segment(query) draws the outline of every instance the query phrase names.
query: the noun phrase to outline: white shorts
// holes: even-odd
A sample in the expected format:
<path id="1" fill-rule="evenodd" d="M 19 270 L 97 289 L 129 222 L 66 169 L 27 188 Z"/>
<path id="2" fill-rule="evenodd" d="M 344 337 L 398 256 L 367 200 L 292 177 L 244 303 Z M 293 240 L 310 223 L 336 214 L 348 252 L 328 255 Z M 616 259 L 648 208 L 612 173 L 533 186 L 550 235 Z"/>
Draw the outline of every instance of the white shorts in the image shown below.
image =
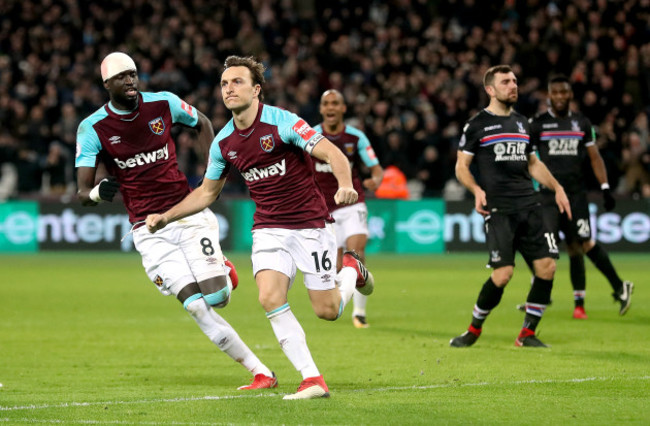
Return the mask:
<path id="1" fill-rule="evenodd" d="M 329 290 L 335 288 L 336 266 L 336 243 L 331 225 L 327 224 L 325 228 L 300 229 L 296 230 L 277 228 L 266 228 L 253 230 L 252 262 L 254 276 L 260 271 L 268 269 L 280 272 L 289 277 L 291 286 L 295 278 L 298 268 L 303 274 L 306 288 L 312 290 Z"/>
<path id="2" fill-rule="evenodd" d="M 354 235 L 369 235 L 367 223 L 368 213 L 367 207 L 365 203 L 357 203 L 352 205 L 340 208 L 331 213 L 332 217 L 335 219 L 334 226 L 334 231 L 336 236 L 337 248 L 345 248 L 347 239 Z"/>
<path id="3" fill-rule="evenodd" d="M 178 295 L 179 291 L 187 285 L 194 282 L 199 282 L 218 276 L 226 275 L 224 262 L 219 240 L 219 227 L 217 217 L 207 208 L 200 212 L 169 224 L 164 228 L 152 234 L 147 230 L 146 226 L 142 226 L 134 231 L 134 246 L 142 256 L 142 263 L 149 278 L 164 295 Z"/>

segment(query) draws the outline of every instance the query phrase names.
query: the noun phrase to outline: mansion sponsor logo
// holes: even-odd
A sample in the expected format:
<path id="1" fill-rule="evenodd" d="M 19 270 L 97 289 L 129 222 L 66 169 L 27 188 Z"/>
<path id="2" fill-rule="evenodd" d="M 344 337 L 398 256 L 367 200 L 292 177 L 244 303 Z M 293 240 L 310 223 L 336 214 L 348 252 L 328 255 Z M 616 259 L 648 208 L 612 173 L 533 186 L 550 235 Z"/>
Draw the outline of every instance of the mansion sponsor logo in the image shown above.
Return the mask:
<path id="1" fill-rule="evenodd" d="M 562 138 L 558 139 L 551 139 L 548 144 L 549 150 L 549 155 L 562 156 L 577 156 L 578 152 L 579 140 L 577 139 Z"/>
<path id="2" fill-rule="evenodd" d="M 526 150 L 526 142 L 516 142 L 505 142 L 497 143 L 494 147 L 495 161 L 527 161 Z"/>

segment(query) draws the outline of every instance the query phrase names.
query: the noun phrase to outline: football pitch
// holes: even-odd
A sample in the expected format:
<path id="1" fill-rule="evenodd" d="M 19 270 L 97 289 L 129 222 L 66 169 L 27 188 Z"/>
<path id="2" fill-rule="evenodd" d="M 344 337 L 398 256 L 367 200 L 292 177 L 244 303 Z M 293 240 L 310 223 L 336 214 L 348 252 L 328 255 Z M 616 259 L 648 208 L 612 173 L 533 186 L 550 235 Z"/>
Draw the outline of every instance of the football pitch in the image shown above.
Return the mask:
<path id="1" fill-rule="evenodd" d="M 203 334 L 173 297 L 163 297 L 146 278 L 137 253 L 83 253 L 0 254 L 0 424 L 132 424 L 157 425 L 262 424 L 549 424 L 650 424 L 650 294 L 646 291 L 649 267 L 647 254 L 611 254 L 621 276 L 636 283 L 630 311 L 621 318 L 605 278 L 587 261 L 587 320 L 571 319 L 573 305 L 566 254 L 559 262 L 552 303 L 538 329 L 541 340 L 552 346 L 548 349 L 518 348 L 513 345 L 524 316 L 514 306 L 525 300 L 530 278 L 521 260 L 501 302 L 486 321 L 481 338 L 472 348 L 449 348 L 449 339 L 466 330 L 479 289 L 490 273 L 484 266 L 488 256 L 482 253 L 427 256 L 369 255 L 368 265 L 375 277 L 375 292 L 368 301 L 369 329 L 355 329 L 350 321 L 351 305 L 337 322 L 318 320 L 312 311 L 300 276 L 289 293 L 290 306 L 303 325 L 312 354 L 330 389 L 331 399 L 284 401 L 282 395 L 295 392 L 301 378 L 283 354 L 258 302 L 248 254 L 230 254 L 241 279 L 229 306 L 220 311 L 252 349 L 278 375 L 279 388 L 259 391 L 237 391 L 237 387 L 248 383 L 251 375 L 219 350 Z"/>

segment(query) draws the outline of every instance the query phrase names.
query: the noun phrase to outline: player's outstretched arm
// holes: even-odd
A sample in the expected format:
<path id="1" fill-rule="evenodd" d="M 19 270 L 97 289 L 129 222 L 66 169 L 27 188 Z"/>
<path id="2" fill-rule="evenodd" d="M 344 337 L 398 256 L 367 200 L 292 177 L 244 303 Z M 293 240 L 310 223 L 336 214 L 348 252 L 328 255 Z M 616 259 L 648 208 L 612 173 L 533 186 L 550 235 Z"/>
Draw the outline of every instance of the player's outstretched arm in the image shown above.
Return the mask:
<path id="1" fill-rule="evenodd" d="M 328 139 L 324 138 L 317 143 L 312 151 L 311 155 L 331 165 L 333 174 L 337 180 L 339 188 L 334 196 L 336 204 L 353 204 L 357 202 L 358 198 L 358 194 L 353 188 L 350 165 L 347 159 L 340 149 L 333 144 Z"/>
<path id="2" fill-rule="evenodd" d="M 532 177 L 545 186 L 552 189 L 555 193 L 555 197 L 556 203 L 561 213 L 566 213 L 568 217 L 571 221 L 572 217 L 571 208 L 565 192 L 563 188 L 550 172 L 543 162 L 533 153 L 529 157 L 529 171 Z"/>
<path id="3" fill-rule="evenodd" d="M 178 220 L 203 210 L 215 201 L 223 188 L 225 182 L 225 178 L 217 180 L 208 179 L 204 177 L 202 185 L 190 193 L 180 202 L 162 214 L 151 214 L 147 216 L 145 223 L 149 232 L 153 233 L 160 229 L 164 228 L 168 223 Z"/>
<path id="4" fill-rule="evenodd" d="M 461 151 L 457 151 L 457 160 L 455 168 L 456 176 L 460 183 L 464 185 L 475 197 L 475 210 L 482 215 L 488 215 L 487 206 L 486 194 L 477 183 L 470 170 L 470 165 L 474 157 Z"/>

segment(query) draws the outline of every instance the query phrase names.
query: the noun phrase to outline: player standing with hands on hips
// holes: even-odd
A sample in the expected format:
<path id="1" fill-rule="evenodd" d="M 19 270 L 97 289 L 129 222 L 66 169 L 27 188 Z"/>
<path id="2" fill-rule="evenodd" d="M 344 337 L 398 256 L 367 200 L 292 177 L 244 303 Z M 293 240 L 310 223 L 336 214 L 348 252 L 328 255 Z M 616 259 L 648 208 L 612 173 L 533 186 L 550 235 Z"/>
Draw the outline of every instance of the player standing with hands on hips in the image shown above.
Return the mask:
<path id="1" fill-rule="evenodd" d="M 560 211 L 571 218 L 571 212 L 569 202 L 562 187 L 535 154 L 530 143 L 530 132 L 526 118 L 512 109 L 518 98 L 517 80 L 510 66 L 500 65 L 488 69 L 484 76 L 484 87 L 490 98 L 489 105 L 466 123 L 459 145 L 456 172 L 458 180 L 473 193 L 475 200 L 475 209 L 485 217 L 486 240 L 489 252 L 489 266 L 494 269 L 480 292 L 473 311 L 472 320 L 468 330 L 450 341 L 451 347 L 468 347 L 475 343 L 481 333 L 483 323 L 491 311 L 499 304 L 505 287 L 513 275 L 516 249 L 526 258 L 532 260 L 534 271 L 533 281 L 526 303 L 526 313 L 523 326 L 515 341 L 516 346 L 547 347 L 535 336 L 535 331 L 549 302 L 558 255 L 558 249 L 552 230 L 546 228 L 541 213 L 539 195 L 534 189 L 531 176 L 555 192 L 555 201 Z M 470 171 L 470 165 L 475 158 L 478 171 L 478 183 Z"/>
<path id="2" fill-rule="evenodd" d="M 322 93 L 320 104 L 320 113 L 324 121 L 314 128 L 340 149 L 347 158 L 351 167 L 353 184 L 360 197 L 355 204 L 344 206 L 335 203 L 334 196 L 339 186 L 330 166 L 314 157 L 314 173 L 318 184 L 325 197 L 328 209 L 335 221 L 334 226 L 337 244 L 337 270 L 341 269 L 344 250 L 356 253 L 365 266 L 365 250 L 368 239 L 368 210 L 364 201 L 365 197 L 364 188 L 375 192 L 383 178 L 383 170 L 367 137 L 362 131 L 344 123 L 344 115 L 347 109 L 343 96 L 339 91 L 332 89 Z M 358 328 L 367 328 L 366 312 L 367 296 L 357 291 L 353 295 L 354 308 L 352 313 L 353 325 Z M 362 164 L 369 168 L 371 176 L 361 181 L 360 174 Z"/>
<path id="3" fill-rule="evenodd" d="M 237 277 L 231 263 L 224 259 L 219 243 L 219 228 L 217 218 L 207 207 L 158 233 L 152 235 L 143 224 L 148 213 L 171 207 L 191 192 L 187 178 L 179 171 L 171 129 L 174 123 L 197 129 L 199 142 L 207 155 L 214 132 L 209 118 L 170 92 L 139 92 L 137 70 L 133 59 L 125 53 L 115 52 L 106 56 L 101 65 L 101 73 L 110 101 L 80 123 L 78 127 L 76 161 L 79 198 L 84 206 L 94 206 L 101 202 L 112 201 L 118 190 L 121 192 L 131 222 L 135 247 L 142 256 L 142 262 L 148 276 L 162 294 L 175 296 L 209 339 L 221 350 L 250 371 L 254 375 L 252 383 L 239 389 L 254 389 L 276 387 L 277 381 L 274 375 L 245 344 L 234 329 L 211 308 L 222 308 L 228 304 L 232 287 L 237 285 Z M 97 165 L 102 162 L 111 176 L 95 185 Z M 202 361 L 196 367 L 205 368 Z"/>
<path id="4" fill-rule="evenodd" d="M 569 79 L 559 74 L 548 82 L 549 110 L 530 120 L 531 130 L 531 142 L 537 149 L 540 158 L 569 194 L 573 219 L 560 212 L 555 205 L 552 192 L 544 185 L 541 189 L 544 216 L 551 221 L 558 242 L 560 230 L 565 234 L 570 263 L 570 274 L 575 304 L 573 319 L 587 319 L 584 307 L 586 284 L 584 258 L 584 253 L 608 280 L 613 290 L 614 300 L 620 304 L 619 314 L 624 315 L 630 307 L 633 284 L 620 279 L 606 251 L 591 238 L 590 216 L 584 167 L 587 157 L 602 190 L 605 210 L 610 211 L 615 208 L 615 200 L 611 194 L 608 182 L 606 169 L 596 144 L 595 132 L 588 118 L 578 112 L 571 111 L 570 106 L 573 94 Z"/>
<path id="5" fill-rule="evenodd" d="M 329 396 L 329 390 L 309 351 L 303 329 L 291 310 L 287 298 L 298 268 L 302 271 L 313 309 L 319 319 L 334 320 L 339 318 L 356 289 L 370 295 L 374 286 L 372 276 L 358 259 L 349 254 L 343 257 L 343 269 L 337 275 L 334 254 L 337 248 L 326 203 L 314 180 L 310 155 L 330 164 L 339 186 L 334 197 L 336 203 L 348 205 L 356 202 L 359 196 L 353 187 L 349 163 L 339 149 L 296 115 L 280 108 L 263 104 L 264 66 L 251 57 L 230 56 L 226 60 L 221 79 L 221 92 L 225 106 L 232 112 L 233 117 L 215 138 L 210 149 L 210 159 L 203 183 L 180 203 L 161 214 L 149 215 L 146 220 L 147 228 L 153 233 L 178 220 L 202 210 L 216 200 L 224 186 L 230 166 L 236 167 L 245 179 L 256 208 L 254 216 L 252 257 L 253 271 L 259 291 L 259 299 L 283 352 L 304 378 L 296 393 L 287 395 L 283 399 L 308 399 Z"/>

